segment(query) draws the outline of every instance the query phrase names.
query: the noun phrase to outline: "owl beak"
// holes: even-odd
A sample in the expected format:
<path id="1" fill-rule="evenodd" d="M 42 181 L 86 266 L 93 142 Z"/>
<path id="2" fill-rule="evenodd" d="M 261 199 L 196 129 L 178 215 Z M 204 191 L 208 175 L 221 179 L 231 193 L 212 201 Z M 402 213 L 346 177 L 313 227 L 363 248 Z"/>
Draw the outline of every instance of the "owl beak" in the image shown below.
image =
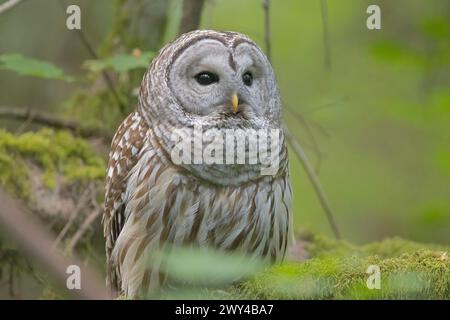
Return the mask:
<path id="1" fill-rule="evenodd" d="M 238 97 L 236 93 L 233 93 L 232 97 L 231 98 L 231 102 L 233 111 L 235 114 L 238 110 L 239 101 Z"/>

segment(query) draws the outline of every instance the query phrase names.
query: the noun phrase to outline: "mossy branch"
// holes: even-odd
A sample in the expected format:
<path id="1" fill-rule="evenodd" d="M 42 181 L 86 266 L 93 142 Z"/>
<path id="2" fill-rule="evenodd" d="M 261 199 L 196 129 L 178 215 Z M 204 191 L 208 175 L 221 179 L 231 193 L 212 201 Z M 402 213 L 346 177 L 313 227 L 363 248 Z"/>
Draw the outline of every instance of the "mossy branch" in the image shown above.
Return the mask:
<path id="1" fill-rule="evenodd" d="M 22 121 L 27 121 L 50 127 L 57 129 L 65 129 L 86 138 L 95 137 L 100 137 L 110 141 L 112 138 L 112 134 L 105 130 L 94 128 L 86 127 L 76 122 L 68 120 L 49 114 L 30 109 L 13 107 L 0 106 L 0 117 Z"/>
<path id="2" fill-rule="evenodd" d="M 256 276 L 241 285 L 238 291 L 243 293 L 243 298 L 260 299 L 450 299 L 450 261 L 448 257 L 448 247 L 433 245 L 426 245 L 397 238 L 393 238 L 363 246 L 356 246 L 344 241 L 337 241 L 319 236 L 313 236 L 308 248 L 311 252 L 313 258 L 302 263 L 290 262 L 276 266 Z M 380 273 L 380 288 L 375 288 L 367 285 L 372 273 L 368 272 L 368 266 L 378 266 Z"/>

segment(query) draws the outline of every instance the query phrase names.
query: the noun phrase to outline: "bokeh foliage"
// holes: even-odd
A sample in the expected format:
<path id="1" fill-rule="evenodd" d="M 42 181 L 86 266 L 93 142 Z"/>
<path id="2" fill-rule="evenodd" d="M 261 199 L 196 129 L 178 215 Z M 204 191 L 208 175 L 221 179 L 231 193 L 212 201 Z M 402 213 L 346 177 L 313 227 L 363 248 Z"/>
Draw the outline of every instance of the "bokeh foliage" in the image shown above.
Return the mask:
<path id="1" fill-rule="evenodd" d="M 322 25 L 318 0 L 284 0 L 272 2 L 272 56 L 283 99 L 286 123 L 302 142 L 315 165 L 333 208 L 340 228 L 345 238 L 355 243 L 364 243 L 395 236 L 426 242 L 450 243 L 450 3 L 440 0 L 362 1 L 350 0 L 328 1 L 331 49 L 331 68 L 325 68 L 323 56 Z M 125 0 L 71 1 L 81 6 L 83 31 L 99 56 L 93 58 L 76 33 L 65 28 L 65 12 L 53 1 L 30 1 L 0 18 L 0 105 L 30 108 L 63 116 L 80 122 L 85 126 L 113 132 L 125 115 L 135 108 L 139 86 L 146 65 L 161 46 L 175 36 L 181 8 L 181 0 Z M 308 249 L 314 259 L 304 264 L 293 263 L 278 267 L 252 279 L 237 291 L 226 292 L 225 297 L 246 294 L 250 297 L 341 298 L 449 298 L 448 260 L 438 260 L 447 247 L 436 245 L 425 246 L 395 238 L 362 246 L 340 243 L 315 237 Z M 87 141 L 66 132 L 43 130 L 34 133 L 13 134 L 0 131 L 0 182 L 11 191 L 25 198 L 29 196 L 29 159 L 41 167 L 44 185 L 50 189 L 54 186 L 56 174 L 81 185 L 88 180 L 102 181 L 106 160 L 105 148 L 94 151 Z M 206 3 L 201 26 L 205 28 L 240 31 L 247 34 L 263 47 L 263 14 L 260 0 L 213 0 Z M 294 219 L 296 229 L 329 234 L 329 227 L 317 199 L 301 166 L 291 154 L 291 166 L 294 189 Z M 392 290 L 368 291 L 364 289 L 365 265 L 374 262 L 386 268 Z M 382 11 L 382 30 L 371 31 L 365 27 L 366 9 L 369 4 L 378 4 Z M 94 245 L 86 243 L 78 249 L 85 255 L 100 260 L 98 250 L 102 245 L 100 237 Z M 271 286 L 277 283 L 280 274 L 287 275 L 292 287 L 279 292 Z M 0 119 L 0 125 L 14 132 L 20 123 Z M 108 74 L 115 86 L 115 94 L 105 82 L 104 71 Z M 9 262 L 16 253 L 8 245 L 5 250 Z M 417 283 L 416 287 L 397 289 L 405 283 Z M 53 296 L 52 288 L 45 288 L 46 297 Z M 300 123 L 293 113 L 301 116 L 307 125 Z"/>

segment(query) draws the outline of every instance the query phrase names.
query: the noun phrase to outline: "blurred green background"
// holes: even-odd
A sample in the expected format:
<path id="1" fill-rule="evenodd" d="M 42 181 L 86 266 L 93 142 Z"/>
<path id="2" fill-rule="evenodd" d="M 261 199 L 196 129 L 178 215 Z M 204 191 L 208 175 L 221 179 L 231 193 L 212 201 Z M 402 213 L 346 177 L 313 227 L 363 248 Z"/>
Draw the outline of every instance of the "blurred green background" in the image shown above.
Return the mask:
<path id="1" fill-rule="evenodd" d="M 284 116 L 288 125 L 303 144 L 322 181 L 344 238 L 357 243 L 363 243 L 395 235 L 419 241 L 450 243 L 450 2 L 441 0 L 423 1 L 419 0 L 375 1 L 348 0 L 328 1 L 328 9 L 331 52 L 331 67 L 325 66 L 321 9 L 319 0 L 272 0 L 272 58 L 285 106 L 303 117 L 306 126 L 285 110 Z M 52 62 L 70 75 L 79 76 L 87 72 L 82 67 L 83 62 L 91 57 L 73 31 L 65 29 L 66 14 L 56 0 L 29 0 L 0 17 L 0 54 L 15 53 Z M 0 106 L 39 108 L 56 113 L 78 84 L 20 76 L 0 69 Z M 202 18 L 201 28 L 238 31 L 247 34 L 264 48 L 263 13 L 260 0 L 208 0 Z M 332 233 L 315 194 L 300 164 L 291 151 L 291 171 L 294 187 L 295 229 Z M 71 1 L 82 9 L 82 29 L 97 48 L 111 29 L 114 6 L 111 0 Z M 169 3 L 171 9 L 164 41 L 172 39 L 176 33 L 176 24 L 181 11 L 181 0 L 174 0 Z M 378 4 L 381 8 L 382 30 L 368 30 L 366 26 L 368 4 Z"/>

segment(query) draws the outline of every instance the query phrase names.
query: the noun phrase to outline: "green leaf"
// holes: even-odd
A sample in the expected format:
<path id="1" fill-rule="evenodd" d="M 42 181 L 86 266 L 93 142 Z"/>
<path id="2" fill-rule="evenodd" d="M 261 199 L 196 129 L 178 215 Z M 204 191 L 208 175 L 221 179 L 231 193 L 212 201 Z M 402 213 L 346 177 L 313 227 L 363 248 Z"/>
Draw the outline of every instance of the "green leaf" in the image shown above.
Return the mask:
<path id="1" fill-rule="evenodd" d="M 388 61 L 395 63 L 410 65 L 422 66 L 427 62 L 421 56 L 414 51 L 400 44 L 396 43 L 392 41 L 385 40 L 377 42 L 371 47 L 371 51 L 373 55 L 377 58 L 381 60 Z"/>
<path id="2" fill-rule="evenodd" d="M 235 253 L 228 253 L 216 251 L 212 249 L 198 248 L 173 248 L 167 252 L 163 252 L 163 261 L 162 266 L 169 275 L 171 277 L 180 281 L 193 284 L 210 285 L 229 284 L 241 278 L 250 276 L 258 272 L 263 270 L 266 266 L 263 261 L 249 258 Z"/>
<path id="3" fill-rule="evenodd" d="M 10 70 L 17 73 L 21 75 L 39 77 L 39 78 L 54 79 L 69 81 L 73 81 L 73 78 L 65 75 L 62 69 L 59 68 L 51 63 L 31 58 L 25 57 L 19 54 L 4 54 L 0 56 L 0 69 Z"/>
<path id="4" fill-rule="evenodd" d="M 425 34 L 435 39 L 439 39 L 448 40 L 450 36 L 450 22 L 446 19 L 438 17 L 437 17 L 433 19 L 428 19 L 424 20 L 421 26 L 421 31 Z"/>
<path id="5" fill-rule="evenodd" d="M 93 60 L 89 60 L 85 62 L 85 66 L 92 71 L 97 72 L 102 71 L 106 69 L 111 69 L 119 73 L 128 71 L 134 69 L 143 68 L 147 68 L 151 59 L 155 56 L 154 52 L 148 51 L 142 53 L 137 57 L 133 55 L 129 54 L 121 54 L 104 59 Z"/>

